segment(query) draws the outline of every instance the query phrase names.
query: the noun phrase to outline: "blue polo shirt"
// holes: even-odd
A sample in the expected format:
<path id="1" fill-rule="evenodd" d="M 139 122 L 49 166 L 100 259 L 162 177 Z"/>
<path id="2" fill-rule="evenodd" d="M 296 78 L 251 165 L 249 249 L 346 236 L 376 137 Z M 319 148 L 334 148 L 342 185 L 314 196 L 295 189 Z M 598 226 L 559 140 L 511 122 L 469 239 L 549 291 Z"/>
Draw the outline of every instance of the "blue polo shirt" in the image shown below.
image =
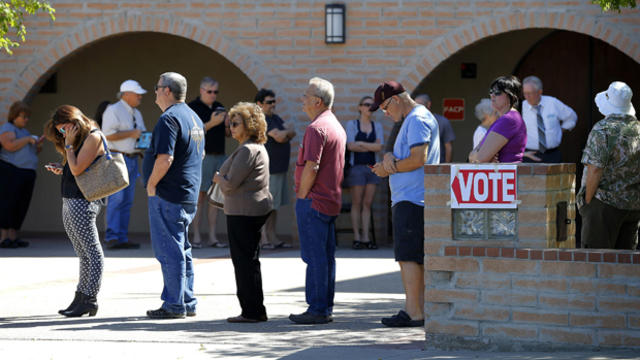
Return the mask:
<path id="1" fill-rule="evenodd" d="M 156 195 L 165 200 L 173 203 L 188 204 L 197 204 L 198 195 L 200 184 L 203 154 L 205 145 L 204 126 L 198 115 L 184 102 L 171 105 L 161 116 L 153 131 L 151 145 L 146 151 L 143 163 L 143 175 L 145 188 L 152 172 L 157 155 L 162 154 L 168 154 L 173 156 L 173 161 L 167 173 L 156 186 Z"/>
<path id="2" fill-rule="evenodd" d="M 423 145 L 429 143 L 426 164 L 439 164 L 440 160 L 440 146 L 438 124 L 434 116 L 424 106 L 419 105 L 410 112 L 405 119 L 399 131 L 394 145 L 393 154 L 398 159 L 402 159 L 409 158 L 412 147 Z M 424 206 L 424 170 L 422 166 L 410 172 L 401 172 L 390 175 L 389 181 L 391 193 L 392 206 L 402 201 L 408 201 L 419 206 Z"/>

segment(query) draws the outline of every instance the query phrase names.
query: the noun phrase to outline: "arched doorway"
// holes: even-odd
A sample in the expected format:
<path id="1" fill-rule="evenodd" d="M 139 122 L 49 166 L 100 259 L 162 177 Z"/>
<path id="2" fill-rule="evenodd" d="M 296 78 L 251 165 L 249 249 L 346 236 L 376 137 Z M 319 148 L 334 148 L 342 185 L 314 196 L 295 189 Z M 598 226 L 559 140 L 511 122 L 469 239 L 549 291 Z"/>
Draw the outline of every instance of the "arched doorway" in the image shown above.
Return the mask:
<path id="1" fill-rule="evenodd" d="M 42 86 L 38 85 L 29 91 L 27 98 L 33 110 L 29 129 L 32 133 L 41 134 L 43 126 L 54 109 L 61 104 L 74 104 L 92 118 L 98 105 L 103 100 L 115 101 L 120 83 L 127 79 L 136 79 L 149 92 L 144 95 L 140 108 L 147 128 L 152 129 L 161 113 L 155 102 L 153 88 L 160 74 L 167 71 L 175 71 L 184 75 L 188 82 L 187 101 L 194 99 L 198 95 L 199 83 L 203 76 L 211 76 L 220 82 L 219 100 L 228 107 L 242 100 L 252 100 L 257 90 L 256 86 L 239 68 L 217 52 L 195 41 L 172 35 L 152 32 L 133 32 L 103 38 L 80 48 L 60 61 L 48 72 L 52 74 Z M 22 230 L 37 232 L 62 232 L 63 228 L 59 217 L 60 201 L 59 179 L 39 168 L 34 196 Z M 138 182 L 129 231 L 135 233 L 148 232 L 148 219 L 144 189 Z M 50 143 L 46 142 L 40 157 L 40 164 L 60 160 Z M 231 139 L 227 143 L 228 152 L 235 147 L 235 142 Z M 222 222 L 221 229 L 225 228 Z"/>
<path id="2" fill-rule="evenodd" d="M 529 75 L 536 75 L 543 80 L 544 93 L 558 98 L 573 108 L 579 117 L 576 126 L 571 132 L 565 132 L 560 148 L 563 156 L 563 162 L 577 163 L 576 192 L 580 186 L 583 170 L 581 162 L 582 153 L 589 133 L 594 124 L 603 118 L 594 102 L 595 95 L 606 89 L 612 81 L 625 81 L 636 93 L 632 100 L 636 109 L 640 103 L 640 64 L 609 44 L 589 36 L 569 31 L 554 31 L 533 46 L 516 67 L 513 73 L 521 79 Z M 577 244 L 580 244 L 581 218 L 578 213 L 576 217 L 577 221 L 576 236 Z"/>
<path id="3" fill-rule="evenodd" d="M 569 31 L 554 31 L 534 45 L 515 68 L 513 73 L 521 79 L 530 75 L 535 75 L 541 78 L 544 84 L 544 93 L 558 98 L 573 108 L 579 117 L 575 130 L 564 134 L 561 148 L 564 162 L 580 163 L 582 153 L 589 131 L 595 123 L 603 118 L 594 103 L 594 98 L 597 93 L 606 89 L 612 81 L 624 81 L 638 93 L 640 88 L 640 64 L 607 43 L 589 36 Z M 632 100 L 636 108 L 640 103 L 640 92 Z"/>

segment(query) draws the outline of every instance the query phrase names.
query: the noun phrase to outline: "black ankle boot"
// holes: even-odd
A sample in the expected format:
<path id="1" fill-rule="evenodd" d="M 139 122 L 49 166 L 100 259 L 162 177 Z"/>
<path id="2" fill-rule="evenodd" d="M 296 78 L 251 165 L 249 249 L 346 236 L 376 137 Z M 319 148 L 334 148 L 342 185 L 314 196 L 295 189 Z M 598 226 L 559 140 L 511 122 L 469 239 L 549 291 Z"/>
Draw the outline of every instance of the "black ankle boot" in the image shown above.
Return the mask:
<path id="1" fill-rule="evenodd" d="M 79 299 L 75 306 L 67 311 L 62 312 L 62 315 L 69 317 L 79 317 L 87 313 L 91 316 L 95 316 L 97 312 L 98 308 L 97 300 L 95 296 L 89 296 L 79 292 Z"/>
<path id="2" fill-rule="evenodd" d="M 68 311 L 75 307 L 80 299 L 81 293 L 77 291 L 76 290 L 74 298 L 71 303 L 66 309 L 62 309 L 57 312 L 62 315 L 63 315 L 63 313 Z"/>

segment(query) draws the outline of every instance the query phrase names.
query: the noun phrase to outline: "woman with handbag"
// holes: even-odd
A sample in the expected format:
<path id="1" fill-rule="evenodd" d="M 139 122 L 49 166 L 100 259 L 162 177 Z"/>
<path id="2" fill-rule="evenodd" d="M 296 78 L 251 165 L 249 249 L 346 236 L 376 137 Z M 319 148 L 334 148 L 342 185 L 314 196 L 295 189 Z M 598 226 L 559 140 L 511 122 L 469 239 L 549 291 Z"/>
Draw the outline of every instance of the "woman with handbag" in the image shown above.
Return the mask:
<path id="1" fill-rule="evenodd" d="M 251 323 L 267 321 L 266 309 L 263 304 L 263 296 L 259 254 L 259 245 L 261 237 L 261 229 L 272 209 L 273 200 L 269 188 L 269 157 L 263 144 L 267 141 L 265 117 L 260 107 L 252 103 L 242 102 L 235 105 L 229 112 L 231 135 L 240 145 L 222 165 L 219 172 L 215 174 L 213 181 L 220 189 L 224 196 L 224 212 L 227 217 L 227 226 L 231 256 L 234 268 L 238 297 L 242 311 L 239 316 L 229 317 L 226 321 L 234 323 Z"/>
<path id="2" fill-rule="evenodd" d="M 62 155 L 64 167 L 57 163 L 51 163 L 45 167 L 56 175 L 62 175 L 61 185 L 62 199 L 62 217 L 65 230 L 80 261 L 80 269 L 79 280 L 74 300 L 66 309 L 58 311 L 60 314 L 69 317 L 78 317 L 88 313 L 91 317 L 97 313 L 98 307 L 96 296 L 100 288 L 103 270 L 103 254 L 96 225 L 96 218 L 102 204 L 101 200 L 88 201 L 78 187 L 75 177 L 81 174 L 99 157 L 105 153 L 102 137 L 94 122 L 83 114 L 78 108 L 68 105 L 64 105 L 57 108 L 51 120 L 47 122 L 44 129 L 47 139 L 53 142 L 57 151 Z"/>

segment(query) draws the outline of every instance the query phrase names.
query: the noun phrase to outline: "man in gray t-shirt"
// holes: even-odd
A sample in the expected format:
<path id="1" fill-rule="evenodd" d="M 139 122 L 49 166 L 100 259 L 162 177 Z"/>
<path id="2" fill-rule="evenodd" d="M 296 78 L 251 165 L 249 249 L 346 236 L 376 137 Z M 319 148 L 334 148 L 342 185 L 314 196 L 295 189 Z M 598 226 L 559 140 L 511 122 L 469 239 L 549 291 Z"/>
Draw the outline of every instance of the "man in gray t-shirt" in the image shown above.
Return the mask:
<path id="1" fill-rule="evenodd" d="M 455 135 L 453 129 L 449 120 L 445 117 L 443 115 L 432 113 L 438 122 L 440 142 L 440 163 L 448 163 L 452 161 L 452 143 L 455 139 Z M 420 94 L 415 97 L 415 102 L 424 105 L 427 109 L 431 111 L 431 106 L 432 102 L 428 94 Z"/>

